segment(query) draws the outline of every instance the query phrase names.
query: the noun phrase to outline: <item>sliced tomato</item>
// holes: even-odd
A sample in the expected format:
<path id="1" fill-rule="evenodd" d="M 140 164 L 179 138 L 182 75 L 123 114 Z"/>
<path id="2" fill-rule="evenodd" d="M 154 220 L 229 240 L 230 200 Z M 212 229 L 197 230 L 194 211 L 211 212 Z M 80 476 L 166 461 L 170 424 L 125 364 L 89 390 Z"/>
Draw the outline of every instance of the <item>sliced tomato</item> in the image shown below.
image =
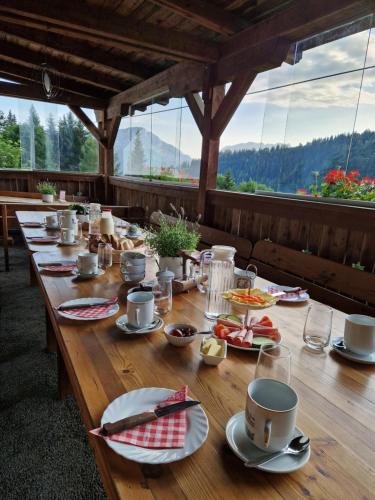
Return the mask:
<path id="1" fill-rule="evenodd" d="M 273 326 L 271 319 L 267 316 L 263 316 L 257 324 L 262 326 L 266 326 L 271 327 Z"/>

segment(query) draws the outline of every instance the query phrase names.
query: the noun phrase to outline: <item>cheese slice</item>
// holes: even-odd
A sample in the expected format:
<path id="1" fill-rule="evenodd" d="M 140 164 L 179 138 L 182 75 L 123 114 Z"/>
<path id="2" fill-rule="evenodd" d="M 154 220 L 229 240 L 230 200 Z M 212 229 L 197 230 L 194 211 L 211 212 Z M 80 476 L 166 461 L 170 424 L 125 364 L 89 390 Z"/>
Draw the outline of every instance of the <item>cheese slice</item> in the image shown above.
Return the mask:
<path id="1" fill-rule="evenodd" d="M 221 345 L 217 344 L 216 345 L 212 344 L 209 349 L 207 355 L 212 356 L 220 356 L 221 350 Z"/>
<path id="2" fill-rule="evenodd" d="M 209 350 L 212 345 L 217 345 L 217 341 L 215 339 L 211 338 L 204 343 L 201 349 L 204 354 L 207 354 Z"/>

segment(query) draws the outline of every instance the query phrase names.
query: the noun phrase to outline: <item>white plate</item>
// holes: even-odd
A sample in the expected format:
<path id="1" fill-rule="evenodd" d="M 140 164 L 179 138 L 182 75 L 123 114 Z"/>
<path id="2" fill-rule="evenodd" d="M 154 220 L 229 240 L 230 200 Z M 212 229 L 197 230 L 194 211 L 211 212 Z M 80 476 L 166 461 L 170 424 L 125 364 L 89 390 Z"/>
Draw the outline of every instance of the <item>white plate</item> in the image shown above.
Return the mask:
<path id="1" fill-rule="evenodd" d="M 245 426 L 245 412 L 243 411 L 234 415 L 228 422 L 226 428 L 226 438 L 229 445 L 232 450 L 239 458 L 245 462 L 252 459 L 260 458 L 267 455 L 267 453 L 253 445 L 246 433 Z M 299 455 L 283 455 L 263 465 L 260 465 L 255 468 L 263 471 L 273 473 L 289 473 L 297 470 L 305 465 L 309 461 L 310 455 L 310 446 L 308 449 Z M 295 437 L 303 434 L 296 426 L 295 431 Z"/>
<path id="2" fill-rule="evenodd" d="M 284 297 L 286 298 L 280 297 L 282 298 L 276 297 L 278 301 L 279 302 L 298 303 L 307 301 L 310 297 L 308 293 L 306 292 L 302 294 L 301 294 L 297 297 Z M 271 287 L 273 288 L 281 290 L 279 291 L 283 291 L 287 292 L 293 290 L 295 287 L 284 286 L 280 285 L 275 285 Z M 268 292 L 268 287 L 266 287 L 262 289 L 265 291 Z"/>
<path id="3" fill-rule="evenodd" d="M 180 460 L 189 456 L 199 449 L 207 438 L 209 426 L 207 417 L 204 411 L 200 405 L 196 405 L 187 411 L 187 416 L 188 426 L 185 447 L 176 449 L 149 449 L 108 440 L 104 440 L 116 453 L 130 460 L 141 463 L 156 464 L 168 463 Z M 113 422 L 125 417 L 141 413 L 153 407 L 173 394 L 176 391 L 163 388 L 142 388 L 122 395 L 110 403 L 104 412 L 101 421 L 101 426 L 108 422 Z"/>
<path id="4" fill-rule="evenodd" d="M 67 314 L 62 311 L 58 310 L 57 312 L 63 317 L 69 319 L 83 321 L 90 321 L 104 319 L 110 317 L 114 315 L 119 311 L 119 307 L 118 303 L 114 303 L 107 313 L 99 317 L 95 318 L 91 318 L 77 317 L 71 314 Z M 64 302 L 59 305 L 67 308 L 72 305 L 80 304 L 89 302 L 92 303 L 99 303 L 109 299 L 107 298 L 87 297 L 85 298 L 75 299 Z"/>
<path id="5" fill-rule="evenodd" d="M 343 357 L 352 361 L 364 364 L 375 364 L 375 352 L 370 354 L 366 355 L 355 353 L 347 348 L 340 348 L 335 344 L 339 344 L 343 341 L 343 337 L 336 337 L 332 339 L 332 346 L 335 352 L 339 353 Z"/>
<path id="6" fill-rule="evenodd" d="M 102 275 L 105 274 L 105 271 L 101 269 L 98 269 L 98 272 L 94 274 L 84 274 L 79 272 L 78 269 L 77 269 L 72 272 L 76 275 L 77 278 L 82 279 L 92 279 Z"/>
<path id="7" fill-rule="evenodd" d="M 156 331 L 163 327 L 164 321 L 160 318 L 156 316 L 154 317 L 153 321 L 158 320 L 158 323 L 152 328 L 145 330 L 145 328 L 138 328 L 143 332 L 138 333 L 136 328 L 128 325 L 128 318 L 126 314 L 119 317 L 116 321 L 116 325 L 120 330 L 126 334 L 133 335 L 141 335 L 151 333 Z"/>
<path id="8" fill-rule="evenodd" d="M 245 351 L 254 351 L 259 352 L 261 346 L 257 347 L 243 347 L 232 344 L 231 343 L 227 341 L 227 345 L 232 348 Z M 275 342 L 271 345 L 277 345 L 281 343 L 281 334 L 278 342 L 273 341 Z M 220 339 L 214 333 L 212 336 L 217 339 Z"/>

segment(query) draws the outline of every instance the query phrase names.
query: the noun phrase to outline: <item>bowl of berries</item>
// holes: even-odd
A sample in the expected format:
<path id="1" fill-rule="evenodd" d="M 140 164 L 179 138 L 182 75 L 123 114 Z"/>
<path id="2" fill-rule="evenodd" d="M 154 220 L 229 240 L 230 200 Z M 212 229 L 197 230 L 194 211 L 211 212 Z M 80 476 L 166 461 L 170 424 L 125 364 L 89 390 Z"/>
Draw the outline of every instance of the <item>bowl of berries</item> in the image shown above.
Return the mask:
<path id="1" fill-rule="evenodd" d="M 185 346 L 189 344 L 194 341 L 197 336 L 197 329 L 193 326 L 188 324 L 176 323 L 172 323 L 165 326 L 164 331 L 165 337 L 169 343 L 175 346 Z"/>

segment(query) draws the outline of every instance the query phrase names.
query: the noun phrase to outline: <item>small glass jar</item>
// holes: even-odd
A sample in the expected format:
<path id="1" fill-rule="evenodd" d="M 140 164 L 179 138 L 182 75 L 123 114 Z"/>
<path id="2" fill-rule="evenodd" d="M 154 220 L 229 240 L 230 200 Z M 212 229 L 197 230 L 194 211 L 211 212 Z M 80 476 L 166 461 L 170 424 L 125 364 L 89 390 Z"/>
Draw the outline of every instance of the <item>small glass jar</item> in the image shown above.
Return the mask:
<path id="1" fill-rule="evenodd" d="M 99 243 L 98 248 L 98 267 L 101 269 L 105 270 L 110 267 L 112 266 L 112 248 L 111 244 L 107 243 Z"/>
<path id="2" fill-rule="evenodd" d="M 153 291 L 155 304 L 155 313 L 160 316 L 164 316 L 172 310 L 172 281 L 174 277 L 174 272 L 167 270 L 163 271 L 160 271 L 156 274 L 157 280 L 153 287 Z"/>

